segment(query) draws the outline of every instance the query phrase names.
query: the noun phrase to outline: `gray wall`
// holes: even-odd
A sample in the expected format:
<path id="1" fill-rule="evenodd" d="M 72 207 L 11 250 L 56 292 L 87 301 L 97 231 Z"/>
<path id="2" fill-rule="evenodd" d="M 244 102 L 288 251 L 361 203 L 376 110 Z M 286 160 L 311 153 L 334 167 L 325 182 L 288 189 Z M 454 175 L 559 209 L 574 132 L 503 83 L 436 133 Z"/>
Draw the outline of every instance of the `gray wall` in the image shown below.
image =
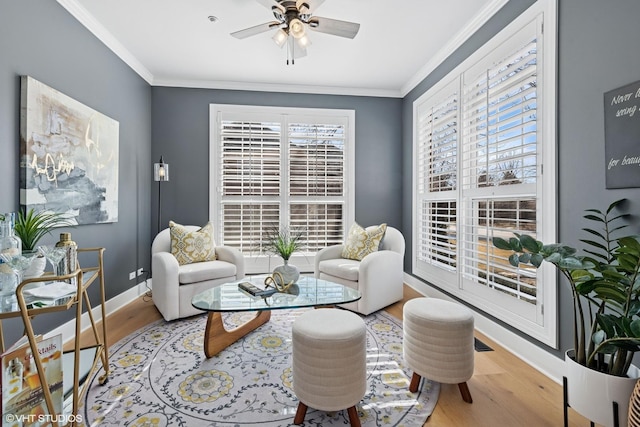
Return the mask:
<path id="1" fill-rule="evenodd" d="M 0 0 L 0 178 L 0 212 L 17 210 L 18 203 L 19 75 L 29 75 L 113 118 L 120 122 L 120 207 L 118 223 L 77 227 L 71 230 L 74 239 L 82 246 L 106 246 L 107 299 L 131 288 L 127 273 L 140 266 L 148 270 L 150 239 L 156 230 L 157 184 L 152 182 L 152 163 L 162 155 L 171 166 L 171 181 L 163 184 L 163 222 L 173 219 L 179 222 L 199 224 L 208 220 L 209 103 L 218 103 L 273 106 L 356 109 L 356 220 L 366 225 L 384 221 L 402 228 L 407 240 L 407 272 L 410 267 L 412 241 L 411 218 L 412 180 L 412 102 L 531 4 L 534 0 L 512 0 L 466 43 L 402 100 L 395 99 L 154 87 L 148 85 L 55 2 L 36 0 Z M 640 56 L 636 54 L 640 28 L 635 22 L 640 15 L 640 3 L 636 0 L 559 0 L 558 186 L 559 240 L 576 245 L 584 225 L 580 220 L 584 208 L 605 206 L 621 196 L 630 199 L 627 208 L 632 212 L 638 212 L 640 191 L 636 189 L 606 190 L 604 186 L 604 148 L 603 93 L 640 79 Z M 571 302 L 567 287 L 562 284 L 560 291 L 560 342 L 562 351 L 571 346 L 570 308 Z M 36 325 L 48 330 L 71 318 L 71 312 L 38 319 Z M 22 333 L 21 323 L 12 320 L 3 322 L 8 343 Z M 638 217 L 634 215 L 634 226 L 637 231 Z"/>
<path id="2" fill-rule="evenodd" d="M 187 224 L 204 224 L 209 218 L 209 104 L 229 104 L 318 108 L 352 109 L 356 111 L 355 220 L 364 226 L 384 222 L 399 228 L 402 222 L 400 207 L 402 202 L 401 183 L 402 148 L 401 141 L 401 100 L 393 98 L 380 98 L 239 91 L 154 87 L 152 91 L 153 144 L 152 153 L 154 161 L 158 161 L 161 155 L 170 166 L 170 181 L 162 184 L 162 228 L 166 228 L 169 220 Z M 157 229 L 157 187 L 153 187 L 152 222 Z"/>
<path id="3" fill-rule="evenodd" d="M 128 273 L 139 266 L 149 270 L 151 161 L 151 87 L 54 1 L 30 0 L 0 0 L 0 212 L 17 211 L 19 204 L 19 182 L 18 178 L 19 140 L 20 75 L 29 75 L 63 93 L 118 121 L 120 125 L 119 194 L 119 222 L 110 224 L 88 225 L 67 229 L 80 247 L 105 247 L 106 297 L 111 298 L 129 289 L 136 281 L 128 281 Z M 70 311 L 42 316 L 35 320 L 36 332 L 44 333 L 72 318 L 74 313 Z M 6 343 L 10 344 L 22 334 L 23 328 L 20 319 L 3 320 Z M 95 305 L 98 300 L 98 286 L 90 288 L 91 299 Z M 57 233 L 44 239 L 41 243 L 55 243 L 59 238 Z"/>
<path id="4" fill-rule="evenodd" d="M 609 2 L 597 0 L 558 0 L 558 66 L 558 190 L 556 195 L 558 202 L 558 241 L 579 247 L 579 239 L 585 237 L 581 229 L 587 225 L 582 218 L 584 209 L 592 208 L 605 209 L 611 202 L 620 198 L 629 198 L 625 208 L 632 214 L 640 209 L 640 189 L 606 190 L 605 184 L 603 93 L 640 79 L 640 60 L 637 43 L 640 38 L 640 27 L 636 24 L 640 15 L 640 3 L 636 0 L 616 0 Z M 412 199 L 412 105 L 415 100 L 497 32 L 535 1 L 529 0 L 512 0 L 467 42 L 403 99 L 403 230 L 407 240 L 408 255 L 405 260 L 406 271 L 410 272 L 412 239 L 411 219 Z M 559 292 L 560 351 L 539 345 L 559 357 L 573 345 L 571 319 L 572 301 L 568 285 L 561 282 Z M 638 232 L 639 218 L 635 213 L 632 217 L 633 230 Z"/>
<path id="5" fill-rule="evenodd" d="M 640 3 L 636 0 L 617 0 L 609 2 L 594 0 L 561 0 L 559 7 L 559 97 L 558 180 L 559 241 L 577 243 L 579 239 L 585 237 L 581 229 L 588 224 L 582 219 L 583 209 L 594 208 L 605 209 L 612 201 L 622 198 L 628 199 L 625 209 L 632 214 L 632 231 L 639 232 L 640 188 L 606 190 L 605 185 L 604 121 L 604 93 L 640 79 L 640 58 L 638 44 L 640 37 L 640 26 L 636 23 L 640 17 Z M 562 285 L 560 302 L 561 342 L 563 351 L 572 347 L 572 331 L 569 320 L 571 299 L 568 287 Z M 636 145 L 640 150 L 640 140 Z M 640 120 L 636 114 L 633 119 Z"/>

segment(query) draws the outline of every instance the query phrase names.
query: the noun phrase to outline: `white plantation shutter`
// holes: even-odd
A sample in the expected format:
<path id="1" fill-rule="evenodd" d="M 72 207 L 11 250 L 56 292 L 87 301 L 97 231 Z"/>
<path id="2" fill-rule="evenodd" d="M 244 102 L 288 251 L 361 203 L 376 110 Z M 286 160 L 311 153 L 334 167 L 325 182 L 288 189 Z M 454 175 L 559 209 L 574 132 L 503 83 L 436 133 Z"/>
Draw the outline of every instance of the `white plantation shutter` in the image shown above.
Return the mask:
<path id="1" fill-rule="evenodd" d="M 536 198 L 476 198 L 469 203 L 469 211 L 464 215 L 465 224 L 461 233 L 462 239 L 461 243 L 462 253 L 461 257 L 464 263 L 462 274 L 464 279 L 500 293 L 531 304 L 535 304 L 537 300 L 536 269 L 530 266 L 512 267 L 508 261 L 508 253 L 495 248 L 490 240 L 494 237 L 501 237 L 508 240 L 515 232 L 520 234 L 527 233 L 536 239 Z"/>
<path id="2" fill-rule="evenodd" d="M 421 212 L 419 230 L 418 259 L 429 264 L 438 264 L 440 268 L 451 269 L 456 269 L 456 241 L 457 237 L 456 232 L 456 200 L 429 201 L 423 200 L 421 207 Z"/>
<path id="3" fill-rule="evenodd" d="M 291 123 L 289 127 L 289 167 L 290 171 L 289 188 L 291 196 L 301 196 L 305 197 L 318 196 L 335 196 L 340 197 L 344 196 L 344 169 L 345 126 L 337 124 L 325 124 Z"/>
<path id="4" fill-rule="evenodd" d="M 280 153 L 282 126 L 278 121 L 266 118 L 262 120 L 258 117 L 250 117 L 245 120 L 235 114 L 222 115 L 219 120 L 219 161 L 215 169 L 219 174 L 221 220 L 217 228 L 223 233 L 218 241 L 246 252 L 255 251 L 258 247 L 263 230 L 274 224 L 279 224 L 281 207 L 279 199 L 281 192 L 281 158 Z"/>
<path id="5" fill-rule="evenodd" d="M 535 22 L 525 28 L 518 38 L 510 41 L 509 45 L 501 47 L 506 50 L 514 44 L 516 51 L 492 64 L 480 63 L 463 74 L 463 95 L 464 113 L 463 126 L 465 150 L 465 160 L 463 169 L 464 189 L 493 187 L 502 185 L 523 184 L 531 184 L 535 187 L 537 172 L 537 75 L 536 29 Z"/>
<path id="6" fill-rule="evenodd" d="M 416 165 L 418 202 L 418 235 L 417 258 L 420 263 L 437 265 L 442 268 L 451 270 L 456 268 L 456 212 L 458 153 L 458 85 L 456 79 L 437 92 L 429 102 L 419 106 L 417 110 L 416 148 L 417 156 Z"/>
<path id="7" fill-rule="evenodd" d="M 508 239 L 516 233 L 530 235 L 541 240 L 554 239 L 548 234 L 556 229 L 553 215 L 555 175 L 551 170 L 546 178 L 541 175 L 543 159 L 553 160 L 555 137 L 553 115 L 542 111 L 554 111 L 553 101 L 543 106 L 543 94 L 553 93 L 554 75 L 549 75 L 543 63 L 554 58 L 549 52 L 545 57 L 542 41 L 542 13 L 526 18 L 522 17 L 468 59 L 414 103 L 414 228 L 417 234 L 414 240 L 414 271 L 416 275 L 446 289 L 453 294 L 547 343 L 555 344 L 555 306 L 547 310 L 550 320 L 545 320 L 544 301 L 551 305 L 556 299 L 541 286 L 546 283 L 550 290 L 554 288 L 553 275 L 527 266 L 512 267 L 507 260 L 510 253 L 493 247 L 492 239 L 497 236 Z M 551 88 L 544 92 L 542 83 L 548 80 Z M 543 217 L 542 211 L 552 213 Z M 545 128 L 545 117 L 550 123 Z"/>
<path id="8" fill-rule="evenodd" d="M 324 247 L 340 243 L 344 240 L 345 224 L 352 212 L 353 199 L 347 190 L 352 182 L 348 164 L 354 160 L 348 155 L 354 114 L 340 110 L 322 110 L 320 115 L 309 115 L 307 110 L 263 107 L 212 106 L 212 187 L 215 191 L 211 206 L 212 216 L 215 220 L 217 241 L 222 244 L 238 248 L 250 259 L 265 257 L 259 250 L 263 233 L 275 226 L 305 231 L 303 244 L 306 254 L 311 254 Z M 248 263 L 248 269 L 253 272 L 271 271 L 262 264 Z"/>
<path id="9" fill-rule="evenodd" d="M 537 29 L 535 20 L 497 49 L 492 60 L 484 60 L 462 74 L 463 112 L 462 129 L 464 149 L 462 199 L 462 204 L 465 208 L 464 221 L 461 237 L 463 268 L 463 279 L 529 303 L 537 304 L 536 277 L 529 271 L 515 278 L 506 258 L 495 257 L 491 240 L 494 235 L 509 238 L 515 232 L 536 235 L 538 224 L 536 220 L 538 192 L 537 180 L 538 162 L 537 86 L 538 68 L 537 45 Z"/>
<path id="10" fill-rule="evenodd" d="M 344 239 L 344 231 L 345 225 L 343 212 L 345 199 L 345 154 L 346 132 L 345 125 L 340 123 L 311 123 L 312 119 L 300 122 L 290 122 L 288 127 L 289 153 L 289 222 L 294 229 L 303 229 L 307 231 L 306 247 L 309 252 L 315 252 L 324 247 L 342 243 Z"/>

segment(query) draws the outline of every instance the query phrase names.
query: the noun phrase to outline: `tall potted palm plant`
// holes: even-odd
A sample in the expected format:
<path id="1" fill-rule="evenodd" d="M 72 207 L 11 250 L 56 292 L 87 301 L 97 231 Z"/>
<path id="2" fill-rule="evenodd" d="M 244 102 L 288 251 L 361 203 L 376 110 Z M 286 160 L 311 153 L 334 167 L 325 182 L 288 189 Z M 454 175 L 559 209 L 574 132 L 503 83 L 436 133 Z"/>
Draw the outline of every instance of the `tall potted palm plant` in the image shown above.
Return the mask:
<path id="1" fill-rule="evenodd" d="M 640 371 L 631 364 L 634 354 L 640 350 L 640 237 L 636 235 L 620 235 L 628 225 L 622 222 L 627 215 L 618 213 L 617 208 L 625 199 L 611 203 L 605 212 L 595 209 L 588 209 L 584 217 L 597 226 L 583 229 L 590 237 L 579 240 L 584 244 L 583 253 L 579 254 L 576 248 L 561 243 L 545 244 L 530 236 L 517 234 L 508 240 L 494 237 L 493 243 L 497 248 L 512 251 L 509 260 L 511 265 L 527 264 L 539 267 L 545 262 L 552 264 L 568 282 L 571 290 L 573 305 L 574 348 L 567 352 L 569 405 L 598 424 L 613 425 L 612 403 L 603 398 L 604 388 L 609 387 L 610 392 L 619 392 L 618 401 L 621 425 L 626 425 L 626 410 L 632 390 Z M 598 386 L 593 382 L 600 378 L 616 384 Z M 603 410 L 596 403 L 603 403 Z M 571 378 L 574 372 L 580 376 Z M 591 399 L 582 402 L 582 397 Z"/>

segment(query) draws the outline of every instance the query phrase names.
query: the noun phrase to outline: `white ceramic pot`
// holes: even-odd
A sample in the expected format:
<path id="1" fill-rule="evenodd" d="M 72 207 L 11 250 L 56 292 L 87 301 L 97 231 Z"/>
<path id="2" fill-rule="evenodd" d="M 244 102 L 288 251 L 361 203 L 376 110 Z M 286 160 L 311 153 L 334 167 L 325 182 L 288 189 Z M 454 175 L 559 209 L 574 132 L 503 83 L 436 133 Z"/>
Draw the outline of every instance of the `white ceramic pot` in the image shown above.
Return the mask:
<path id="1" fill-rule="evenodd" d="M 284 285 L 292 283 L 296 283 L 300 275 L 299 269 L 295 266 L 288 263 L 288 260 L 285 260 L 283 265 L 277 266 L 273 271 L 281 274 L 284 280 Z"/>
<path id="2" fill-rule="evenodd" d="M 614 427 L 613 402 L 618 402 L 619 427 L 628 427 L 628 411 L 630 398 L 636 383 L 640 375 L 640 370 L 632 365 L 629 370 L 627 377 L 619 377 L 596 371 L 588 368 L 575 362 L 573 349 L 565 353 L 565 362 L 567 366 L 567 384 L 568 402 L 570 407 L 594 423 L 607 427 Z"/>

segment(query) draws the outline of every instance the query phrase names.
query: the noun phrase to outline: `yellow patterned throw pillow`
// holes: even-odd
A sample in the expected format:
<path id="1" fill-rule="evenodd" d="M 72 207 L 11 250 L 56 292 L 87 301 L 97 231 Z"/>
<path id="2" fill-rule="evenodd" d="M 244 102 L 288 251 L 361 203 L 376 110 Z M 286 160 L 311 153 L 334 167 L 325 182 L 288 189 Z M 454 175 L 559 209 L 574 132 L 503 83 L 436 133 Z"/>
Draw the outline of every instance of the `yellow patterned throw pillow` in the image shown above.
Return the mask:
<path id="1" fill-rule="evenodd" d="M 215 248 L 215 244 L 213 236 L 213 227 L 209 222 L 203 227 L 196 231 L 190 231 L 184 226 L 170 221 L 171 252 L 175 257 L 180 265 L 206 261 L 212 261 L 216 259 Z"/>
<path id="2" fill-rule="evenodd" d="M 350 229 L 341 255 L 343 258 L 352 259 L 360 261 L 367 255 L 377 251 L 380 243 L 386 231 L 387 225 L 383 224 L 369 230 L 365 229 L 355 222 Z"/>

